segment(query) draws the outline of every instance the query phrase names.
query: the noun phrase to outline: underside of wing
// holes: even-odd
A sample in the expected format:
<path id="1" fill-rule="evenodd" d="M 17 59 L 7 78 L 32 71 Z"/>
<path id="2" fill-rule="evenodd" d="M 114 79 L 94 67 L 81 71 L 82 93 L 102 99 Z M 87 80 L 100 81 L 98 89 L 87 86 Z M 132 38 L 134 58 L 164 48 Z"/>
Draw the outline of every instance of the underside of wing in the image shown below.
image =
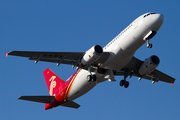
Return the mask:
<path id="1" fill-rule="evenodd" d="M 175 82 L 175 78 L 170 77 L 170 76 L 163 73 L 156 69 L 154 71 L 149 74 L 145 76 L 142 77 L 149 80 L 154 80 L 155 82 L 160 80 L 161 81 L 169 83 L 174 83 Z"/>
<path id="2" fill-rule="evenodd" d="M 77 67 L 81 67 L 85 69 L 87 69 L 88 65 L 87 66 L 83 66 L 83 67 L 80 65 L 82 57 L 84 56 L 85 52 L 43 52 L 27 51 L 12 51 L 7 54 L 9 55 L 24 57 L 28 57 L 30 61 L 31 60 L 35 60 L 35 63 L 39 62 L 37 61 L 41 61 L 48 62 L 57 63 L 57 67 L 58 66 L 61 64 L 67 64 L 72 65 Z M 93 65 L 101 64 L 103 63 L 109 58 L 110 54 L 109 52 L 103 52 L 101 56 L 99 58 L 92 62 Z"/>
<path id="3" fill-rule="evenodd" d="M 146 74 L 142 76 L 138 73 L 138 69 L 140 68 L 143 63 L 144 62 L 134 57 L 132 59 L 122 70 L 118 71 L 115 72 L 115 75 L 123 75 L 127 74 L 125 72 L 125 70 L 129 70 L 130 71 L 129 74 L 130 76 L 134 76 L 139 77 L 139 81 L 142 78 L 153 81 L 153 82 L 164 81 L 162 82 L 172 83 L 172 85 L 175 81 L 176 80 L 172 77 L 156 69 L 154 70 L 150 73 Z"/>
<path id="4" fill-rule="evenodd" d="M 8 55 L 10 55 L 24 57 L 28 57 L 30 61 L 31 60 L 35 60 L 35 63 L 39 62 L 37 61 L 42 61 L 49 62 L 58 63 L 58 65 L 62 63 L 63 64 L 71 64 L 71 65 L 75 63 L 76 61 L 82 57 L 84 53 L 82 52 L 41 52 L 25 51 L 12 51 L 11 53 L 10 51 Z"/>
<path id="5" fill-rule="evenodd" d="M 156 82 L 160 81 L 170 83 L 174 83 L 175 81 L 175 79 L 163 73 L 156 69 L 151 73 L 143 76 L 140 76 L 136 73 L 135 72 L 131 72 L 130 76 L 131 75 L 137 77 L 143 78 L 149 80 Z M 126 71 L 122 70 L 120 71 L 116 71 L 115 75 L 122 76 L 124 76 L 125 72 Z"/>

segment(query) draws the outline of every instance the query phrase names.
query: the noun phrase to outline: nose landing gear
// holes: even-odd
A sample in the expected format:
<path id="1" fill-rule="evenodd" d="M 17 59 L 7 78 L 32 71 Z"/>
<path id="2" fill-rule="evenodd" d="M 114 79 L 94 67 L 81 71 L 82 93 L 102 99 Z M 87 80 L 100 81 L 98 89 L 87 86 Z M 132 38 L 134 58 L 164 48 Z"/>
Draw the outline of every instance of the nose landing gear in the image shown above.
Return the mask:
<path id="1" fill-rule="evenodd" d="M 152 48 L 152 44 L 149 43 L 149 40 L 155 36 L 157 32 L 152 30 L 150 31 L 149 32 L 143 39 L 143 40 L 147 42 L 147 48 Z"/>
<path id="2" fill-rule="evenodd" d="M 146 40 L 147 44 L 147 48 L 152 48 L 152 44 L 149 43 L 149 40 Z"/>

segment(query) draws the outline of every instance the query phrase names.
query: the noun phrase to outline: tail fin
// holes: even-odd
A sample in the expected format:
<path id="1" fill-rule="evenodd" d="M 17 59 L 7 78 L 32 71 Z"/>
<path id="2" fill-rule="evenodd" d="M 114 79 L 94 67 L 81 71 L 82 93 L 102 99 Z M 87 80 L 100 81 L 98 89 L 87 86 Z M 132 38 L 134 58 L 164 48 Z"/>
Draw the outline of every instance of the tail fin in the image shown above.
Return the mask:
<path id="1" fill-rule="evenodd" d="M 48 68 L 43 72 L 43 74 L 45 79 L 49 92 L 49 93 L 51 96 L 55 94 L 56 90 L 58 90 L 58 88 L 65 82 L 61 79 L 53 72 Z"/>

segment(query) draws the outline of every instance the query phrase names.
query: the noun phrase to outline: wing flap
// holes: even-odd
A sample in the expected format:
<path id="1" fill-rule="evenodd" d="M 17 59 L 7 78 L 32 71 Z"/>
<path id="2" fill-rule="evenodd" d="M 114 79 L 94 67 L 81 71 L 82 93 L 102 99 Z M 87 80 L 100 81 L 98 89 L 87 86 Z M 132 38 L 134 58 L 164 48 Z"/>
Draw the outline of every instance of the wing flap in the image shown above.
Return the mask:
<path id="1" fill-rule="evenodd" d="M 154 71 L 144 77 L 147 77 L 144 79 L 148 79 L 146 78 L 151 77 L 151 80 L 153 77 L 159 79 L 161 81 L 169 83 L 174 83 L 175 82 L 175 78 L 169 76 L 163 73 L 156 69 Z"/>
<path id="2" fill-rule="evenodd" d="M 39 58 L 39 57 L 42 58 L 47 58 L 62 59 L 65 55 L 66 57 L 64 58 L 68 59 L 75 60 L 79 59 L 79 57 L 81 57 L 84 52 L 44 52 L 28 51 L 12 51 L 7 55 L 19 56 L 24 57 Z"/>
<path id="3" fill-rule="evenodd" d="M 59 63 L 61 60 L 61 64 L 69 64 L 71 65 L 76 62 L 74 60 L 70 60 L 64 59 L 62 62 L 61 59 L 47 58 L 41 58 L 37 61 L 50 62 L 55 63 Z M 30 57 L 29 60 L 35 60 L 36 62 L 37 58 L 38 57 Z"/>
<path id="4" fill-rule="evenodd" d="M 20 96 L 18 99 L 30 101 L 44 103 L 49 103 L 53 101 L 54 101 L 55 97 L 56 96 Z"/>
<path id="5" fill-rule="evenodd" d="M 24 57 L 28 57 L 30 61 L 31 60 L 35 60 L 37 64 L 38 61 L 51 62 L 56 63 L 69 64 L 71 65 L 75 63 L 83 56 L 84 52 L 44 52 L 28 51 L 12 51 L 7 54 L 9 55 Z"/>

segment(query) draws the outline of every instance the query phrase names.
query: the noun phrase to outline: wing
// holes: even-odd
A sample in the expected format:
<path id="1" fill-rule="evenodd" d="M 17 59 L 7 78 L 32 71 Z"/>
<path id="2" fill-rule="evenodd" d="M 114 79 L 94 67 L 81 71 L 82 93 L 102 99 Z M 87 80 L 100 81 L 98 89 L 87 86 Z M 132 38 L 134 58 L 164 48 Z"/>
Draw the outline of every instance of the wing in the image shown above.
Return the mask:
<path id="1" fill-rule="evenodd" d="M 24 57 L 28 57 L 30 61 L 31 60 L 35 60 L 35 64 L 36 63 L 39 61 L 51 62 L 56 63 L 71 64 L 71 65 L 80 58 L 81 58 L 81 56 L 85 53 L 81 52 L 40 52 L 24 51 L 11 51 L 13 52 L 9 52 L 8 55 L 19 56 Z"/>
<path id="2" fill-rule="evenodd" d="M 86 52 L 43 52 L 27 51 L 12 51 L 7 54 L 9 55 L 24 57 L 28 57 L 30 61 L 31 60 L 35 60 L 35 63 L 39 62 L 37 61 L 41 61 L 57 63 L 57 67 L 58 66 L 61 64 L 67 64 L 75 66 L 79 66 L 78 65 L 81 59 L 85 53 Z M 96 64 L 101 63 L 101 64 L 106 61 L 109 57 L 110 53 L 106 52 L 104 52 L 98 60 L 93 63 Z"/>
<path id="3" fill-rule="evenodd" d="M 137 71 L 142 64 L 144 62 L 140 60 L 134 57 L 133 57 L 129 63 L 123 68 L 125 69 L 129 69 L 130 71 L 134 71 L 130 73 L 130 75 L 143 78 L 149 80 L 156 82 L 161 81 L 169 83 L 172 83 L 172 85 L 175 81 L 175 79 L 167 75 L 156 69 L 152 72 L 151 73 L 144 76 L 140 76 Z M 123 75 L 125 74 L 124 70 L 120 70 L 122 71 L 116 71 L 115 75 Z"/>

